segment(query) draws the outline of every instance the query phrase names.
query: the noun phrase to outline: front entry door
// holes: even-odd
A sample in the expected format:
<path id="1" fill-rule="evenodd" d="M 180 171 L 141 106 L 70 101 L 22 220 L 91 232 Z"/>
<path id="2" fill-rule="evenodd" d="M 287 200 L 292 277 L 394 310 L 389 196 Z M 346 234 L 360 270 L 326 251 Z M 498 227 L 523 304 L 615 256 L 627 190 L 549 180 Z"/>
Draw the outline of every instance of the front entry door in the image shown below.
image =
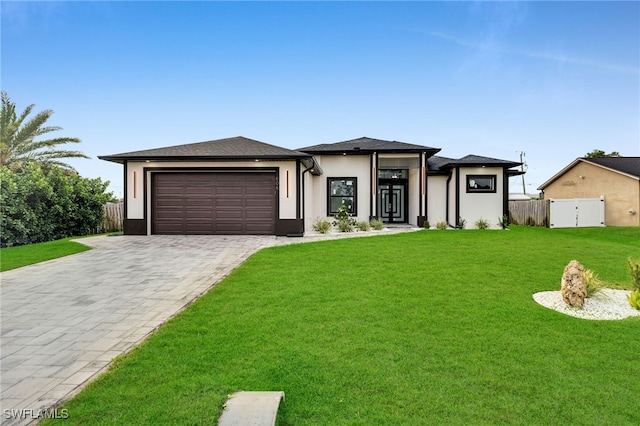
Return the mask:
<path id="1" fill-rule="evenodd" d="M 406 195 L 407 181 L 393 181 L 381 180 L 379 183 L 378 210 L 381 219 L 386 223 L 406 223 L 406 218 L 407 202 Z"/>

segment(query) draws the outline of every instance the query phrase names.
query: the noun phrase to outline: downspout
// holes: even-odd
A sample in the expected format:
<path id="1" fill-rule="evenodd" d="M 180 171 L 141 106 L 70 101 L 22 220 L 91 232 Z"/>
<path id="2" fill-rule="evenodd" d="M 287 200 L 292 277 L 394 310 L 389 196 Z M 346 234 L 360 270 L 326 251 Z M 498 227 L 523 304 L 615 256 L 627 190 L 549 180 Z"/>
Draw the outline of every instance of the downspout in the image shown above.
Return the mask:
<path id="1" fill-rule="evenodd" d="M 507 222 L 508 224 L 510 219 L 509 210 L 509 179 L 506 168 L 503 168 L 503 216 L 507 216 Z"/>
<path id="2" fill-rule="evenodd" d="M 305 229 L 305 181 L 304 177 L 305 173 L 306 173 L 314 169 L 314 164 L 312 164 L 312 165 L 303 171 L 301 175 L 301 190 L 302 212 L 302 222 L 303 228 L 302 232 L 304 235 Z"/>
<path id="3" fill-rule="evenodd" d="M 124 173 L 123 178 L 124 185 L 123 196 L 123 233 L 126 235 L 129 229 L 127 221 L 128 221 L 128 178 L 127 180 L 128 174 L 128 163 L 125 159 L 123 162 Z"/>
<path id="4" fill-rule="evenodd" d="M 445 195 L 446 201 L 446 212 L 445 214 L 447 223 L 449 227 L 455 228 L 455 226 L 452 226 L 449 221 L 449 209 L 450 189 L 450 182 L 452 178 L 453 171 L 450 168 L 448 177 L 446 183 L 446 197 Z"/>
<path id="5" fill-rule="evenodd" d="M 423 166 L 424 153 L 420 153 L 419 160 L 419 198 L 418 196 L 419 204 L 419 218 L 423 216 L 424 196 L 424 186 L 423 188 L 425 177 L 423 176 L 424 170 L 423 171 L 424 164 Z"/>
<path id="6" fill-rule="evenodd" d="M 455 203 L 456 211 L 455 218 L 456 228 L 460 227 L 459 219 L 460 221 L 460 168 L 456 166 L 456 176 L 455 199 Z"/>
<path id="7" fill-rule="evenodd" d="M 374 180 L 376 178 L 373 174 L 377 173 L 374 169 L 374 153 L 370 153 L 370 166 L 369 170 L 370 174 L 370 183 L 371 187 L 370 191 L 369 210 L 369 217 L 371 221 L 374 211 L 374 206 L 376 190 L 376 186 Z"/>

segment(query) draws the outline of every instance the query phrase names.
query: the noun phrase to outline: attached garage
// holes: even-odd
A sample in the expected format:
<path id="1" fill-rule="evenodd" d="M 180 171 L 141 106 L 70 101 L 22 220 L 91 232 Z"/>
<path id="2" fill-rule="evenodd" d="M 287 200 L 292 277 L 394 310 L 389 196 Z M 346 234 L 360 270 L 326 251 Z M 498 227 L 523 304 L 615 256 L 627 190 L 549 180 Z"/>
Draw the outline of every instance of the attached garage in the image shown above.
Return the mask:
<path id="1" fill-rule="evenodd" d="M 304 231 L 304 212 L 302 200 L 304 192 L 303 178 L 306 174 L 321 175 L 322 171 L 312 154 L 291 150 L 240 136 L 230 138 L 103 156 L 98 158 L 124 165 L 124 235 L 174 234 L 231 235 L 301 235 Z"/>
<path id="2" fill-rule="evenodd" d="M 276 172 L 165 172 L 152 174 L 152 218 L 151 225 L 153 234 L 198 234 L 213 235 L 217 234 L 234 235 L 273 235 L 276 231 L 277 205 Z"/>

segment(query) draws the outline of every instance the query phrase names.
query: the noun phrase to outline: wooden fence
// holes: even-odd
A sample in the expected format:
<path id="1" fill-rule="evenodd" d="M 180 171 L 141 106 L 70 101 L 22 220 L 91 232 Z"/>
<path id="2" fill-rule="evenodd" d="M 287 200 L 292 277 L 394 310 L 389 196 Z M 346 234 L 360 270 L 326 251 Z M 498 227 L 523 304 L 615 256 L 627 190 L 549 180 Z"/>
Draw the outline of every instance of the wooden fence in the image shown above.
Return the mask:
<path id="1" fill-rule="evenodd" d="M 123 230 L 124 208 L 124 203 L 107 203 L 104 207 L 105 213 L 105 217 L 103 222 L 101 226 L 101 232 L 114 232 Z"/>
<path id="2" fill-rule="evenodd" d="M 510 223 L 520 225 L 548 227 L 549 223 L 549 204 L 548 200 L 531 200 L 529 201 L 509 201 L 509 205 Z"/>

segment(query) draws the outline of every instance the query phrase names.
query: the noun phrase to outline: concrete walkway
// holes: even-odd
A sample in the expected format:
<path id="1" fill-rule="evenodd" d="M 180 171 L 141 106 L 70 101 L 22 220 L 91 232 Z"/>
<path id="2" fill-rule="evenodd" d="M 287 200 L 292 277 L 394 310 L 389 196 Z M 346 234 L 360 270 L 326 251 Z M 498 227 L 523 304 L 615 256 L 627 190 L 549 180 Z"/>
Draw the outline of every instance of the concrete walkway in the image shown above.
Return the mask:
<path id="1" fill-rule="evenodd" d="M 82 243 L 91 246 L 94 250 L 6 272 L 0 274 L 1 329 L 0 352 L 2 425 L 23 425 L 42 417 L 43 411 L 78 393 L 85 384 L 107 369 L 113 359 L 142 341 L 153 331 L 222 279 L 259 249 L 270 246 L 347 237 L 343 234 L 298 238 L 278 238 L 271 236 L 101 236 L 82 239 Z M 409 231 L 408 227 L 377 233 L 354 233 L 347 236 L 376 235 Z M 50 413 L 62 417 L 66 413 Z"/>

